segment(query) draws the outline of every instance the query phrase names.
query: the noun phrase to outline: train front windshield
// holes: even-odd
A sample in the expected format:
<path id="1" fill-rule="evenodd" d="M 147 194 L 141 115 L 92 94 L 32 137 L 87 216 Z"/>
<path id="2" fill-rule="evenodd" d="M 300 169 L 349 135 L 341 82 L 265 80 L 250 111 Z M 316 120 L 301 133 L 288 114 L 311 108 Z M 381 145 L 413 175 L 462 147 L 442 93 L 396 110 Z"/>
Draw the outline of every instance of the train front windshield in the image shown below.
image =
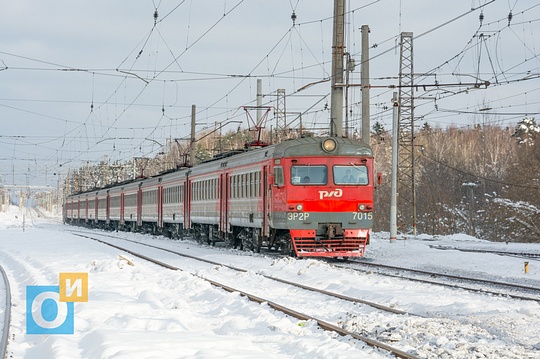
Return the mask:
<path id="1" fill-rule="evenodd" d="M 292 184 L 297 185 L 323 185 L 327 184 L 327 169 L 325 165 L 312 166 L 296 165 L 291 167 L 291 180 Z"/>
<path id="2" fill-rule="evenodd" d="M 368 170 L 366 166 L 334 166 L 333 171 L 334 183 L 340 185 L 354 184 L 357 185 L 368 185 Z"/>
<path id="3" fill-rule="evenodd" d="M 328 182 L 328 171 L 326 166 L 322 165 L 313 166 L 299 165 L 295 165 L 291 167 L 291 183 L 294 185 L 326 185 Z M 368 185 L 368 170 L 366 166 L 348 165 L 349 166 L 339 165 L 332 168 L 333 183 L 337 185 Z"/>

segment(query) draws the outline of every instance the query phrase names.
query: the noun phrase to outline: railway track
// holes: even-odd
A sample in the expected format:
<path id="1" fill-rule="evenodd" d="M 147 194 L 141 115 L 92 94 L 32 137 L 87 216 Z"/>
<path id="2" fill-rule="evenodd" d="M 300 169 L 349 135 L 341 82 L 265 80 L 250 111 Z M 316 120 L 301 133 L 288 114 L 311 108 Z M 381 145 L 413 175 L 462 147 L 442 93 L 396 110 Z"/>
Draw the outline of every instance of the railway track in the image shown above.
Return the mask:
<path id="1" fill-rule="evenodd" d="M 356 303 L 367 305 L 374 308 L 396 314 L 416 316 L 422 316 L 417 314 L 404 311 L 377 303 L 370 301 L 364 300 L 325 290 L 278 278 L 277 277 L 263 274 L 258 274 L 267 279 L 285 284 L 306 290 L 326 295 L 332 297 Z M 149 244 L 125 239 L 121 240 L 164 251 L 172 254 L 210 264 L 231 269 L 238 272 L 247 273 L 248 270 L 234 266 L 198 257 Z M 120 238 L 117 237 L 100 234 L 102 236 L 118 239 Z M 104 244 L 111 245 L 110 243 L 103 242 Z M 101 241 L 94 238 L 87 237 L 99 241 Z"/>
<path id="2" fill-rule="evenodd" d="M 3 324 L 0 333 L 0 358 L 6 358 L 10 323 L 11 319 L 11 298 L 10 285 L 8 280 L 7 275 L 0 264 L 0 275 L 2 278 L 3 286 L 5 294 L 5 298 L 3 314 Z"/>
<path id="3" fill-rule="evenodd" d="M 432 245 L 431 248 L 443 250 L 455 250 L 463 252 L 482 253 L 494 254 L 504 256 L 515 257 L 527 259 L 532 260 L 540 260 L 540 253 L 515 252 L 509 251 L 500 251 L 480 249 L 476 249 L 458 248 L 450 246 Z"/>
<path id="4" fill-rule="evenodd" d="M 427 303 L 429 309 L 420 311 L 423 315 L 415 316 L 411 312 L 404 316 L 400 315 L 403 311 L 392 311 L 392 314 L 383 314 L 379 311 L 369 310 L 365 307 L 357 307 L 360 303 L 370 305 L 378 309 L 385 310 L 377 307 L 376 303 L 358 301 L 352 306 L 346 303 L 330 302 L 334 298 L 326 300 L 319 295 L 306 301 L 314 304 L 328 301 L 327 307 L 322 306 L 309 308 L 297 307 L 290 315 L 296 318 L 307 318 L 293 314 L 299 311 L 306 311 L 310 313 L 323 313 L 323 319 L 312 319 L 317 323 L 321 322 L 320 327 L 327 329 L 327 323 L 355 334 L 353 337 L 373 338 L 379 342 L 395 347 L 407 348 L 407 352 L 416 355 L 431 357 L 425 352 L 413 349 L 423 345 L 415 338 L 422 337 L 428 337 L 432 335 L 429 331 L 442 326 L 448 326 L 449 321 L 454 323 L 444 332 L 452 337 L 460 338 L 462 332 L 481 330 L 485 327 L 481 321 L 475 324 L 477 329 L 472 329 L 468 316 L 461 317 L 458 315 L 451 318 L 440 315 L 436 308 Z M 119 249 L 127 249 L 135 252 L 152 253 L 153 257 L 167 258 L 165 265 L 170 266 L 169 262 L 184 267 L 197 268 L 193 271 L 201 278 L 210 277 L 210 281 L 225 283 L 238 283 L 240 284 L 223 285 L 231 291 L 242 293 L 244 292 L 237 287 L 248 288 L 246 291 L 253 293 L 254 301 L 261 303 L 256 298 L 279 306 L 284 302 L 289 307 L 294 305 L 290 298 L 277 294 L 279 299 L 267 300 L 266 292 L 259 289 L 264 286 L 273 288 L 274 293 L 278 287 L 274 285 L 266 284 L 265 279 L 276 280 L 284 284 L 293 285 L 303 290 L 312 290 L 310 287 L 264 274 L 270 267 L 263 266 L 256 269 L 247 270 L 226 264 L 177 252 L 176 245 L 172 242 L 160 243 L 143 239 L 143 241 L 128 239 L 109 234 L 91 232 L 89 237 L 98 237 L 104 242 L 111 242 Z M 187 262 L 179 258 L 173 259 L 178 256 L 204 262 L 212 265 L 212 270 L 204 269 L 200 265 L 194 265 L 192 261 Z M 230 263 L 243 263 L 242 256 L 232 256 Z M 305 297 L 309 294 L 297 290 L 294 295 L 300 297 Z M 292 259 L 280 256 L 276 261 L 282 263 Z M 339 294 L 322 291 L 318 292 L 338 298 Z M 232 274 L 228 269 L 243 272 L 236 275 Z M 489 329 L 498 334 L 500 330 L 495 328 Z M 422 303 L 416 303 L 410 308 L 416 308 Z M 307 261 L 311 264 L 315 264 L 320 261 Z M 233 277 L 243 278 L 240 282 Z M 394 323 L 390 326 L 381 323 Z M 409 327 L 414 328 L 412 332 L 409 332 Z M 141 250 L 141 245 L 148 249 Z M 249 293 L 243 295 L 249 298 Z M 429 330 L 424 335 L 423 330 Z M 456 294 L 461 298 L 463 294 Z M 178 269 L 173 266 L 169 269 Z M 455 339 L 459 342 L 464 339 Z M 339 308 L 335 315 L 336 309 L 330 308 Z M 529 350 L 524 348 L 516 350 Z M 490 296 L 485 296 L 487 301 Z M 418 328 L 423 328 L 417 333 Z M 283 292 L 280 288 L 277 292 Z M 182 264 L 178 264 L 180 259 Z M 255 277 L 264 277 L 259 279 Z"/>
<path id="5" fill-rule="evenodd" d="M 503 296 L 515 299 L 536 301 L 540 302 L 540 287 L 537 287 L 477 278 L 467 277 L 450 274 L 441 273 L 381 264 L 364 262 L 361 260 L 351 259 L 344 264 L 339 264 L 343 262 L 335 259 L 327 259 L 335 266 L 349 269 L 358 270 L 350 265 L 366 266 L 372 268 L 381 268 L 385 270 L 392 270 L 394 273 L 379 271 L 376 273 L 386 276 L 397 278 L 405 279 L 418 282 L 465 290 L 473 292 L 498 296 Z M 121 238 L 122 240 L 135 243 L 162 250 L 178 255 L 229 268 L 234 270 L 246 272 L 247 270 L 225 264 L 191 256 L 161 247 Z M 375 303 L 352 298 L 343 295 L 341 299 L 357 302 L 398 314 L 407 314 L 415 316 L 423 316 L 418 314 L 402 311 Z M 301 287 L 303 286 L 297 283 L 289 282 L 270 276 L 263 275 L 267 278 Z M 326 294 L 339 298 L 340 294 L 327 292 Z M 121 239 L 114 236 L 103 234 L 99 234 L 103 236 L 117 239 Z M 476 285 L 476 287 L 464 286 L 464 282 Z M 510 292 L 511 291 L 520 292 L 529 294 L 529 296 Z M 496 291 L 492 288 L 508 289 L 505 291 Z M 410 273 L 418 277 L 408 276 L 405 273 Z M 434 279 L 440 279 L 444 281 L 438 281 Z"/>
<path id="6" fill-rule="evenodd" d="M 374 268 L 377 274 L 414 281 L 448 287 L 463 289 L 468 291 L 508 297 L 515 299 L 536 301 L 540 302 L 540 288 L 537 287 L 485 279 L 460 276 L 451 274 L 440 273 L 381 264 L 364 262 L 360 260 L 351 260 L 344 264 L 338 264 L 334 259 L 333 264 L 340 267 L 356 270 L 362 270 L 354 266 L 369 267 L 372 272 Z M 469 282 L 469 287 L 463 284 Z M 495 292 L 494 288 L 501 289 Z"/>
<path id="7" fill-rule="evenodd" d="M 306 314 L 272 300 L 251 293 L 205 277 L 197 273 L 190 273 L 193 275 L 204 280 L 217 287 L 230 292 L 236 292 L 252 301 L 260 304 L 264 303 L 276 310 L 303 321 L 314 321 L 320 327 L 325 330 L 333 332 L 342 336 L 349 336 L 365 343 L 373 347 L 387 351 L 400 358 L 419 358 L 417 355 L 411 354 L 380 341 L 349 331 L 337 325 L 308 314 Z M 409 313 L 375 303 L 345 296 L 340 294 L 322 290 L 270 276 L 262 275 L 265 279 L 276 281 L 305 290 L 322 294 L 355 303 L 364 304 L 393 314 L 404 315 L 415 315 Z M 73 235 L 88 239 L 94 240 L 98 242 L 126 252 L 136 257 L 146 260 L 163 267 L 172 270 L 184 271 L 184 269 L 142 254 L 135 250 L 97 238 L 96 235 L 89 235 L 78 233 L 72 233 Z M 127 241 L 140 246 L 144 246 L 187 258 L 216 266 L 225 267 L 235 271 L 246 273 L 248 271 L 244 269 L 177 252 L 156 246 L 106 235 L 100 234 L 99 236 L 112 238 L 119 240 Z"/>
<path id="8" fill-rule="evenodd" d="M 373 268 L 381 268 L 388 271 L 377 271 L 378 274 L 398 278 L 407 279 L 413 281 L 453 288 L 466 290 L 472 292 L 487 294 L 498 296 L 503 296 L 515 299 L 536 301 L 540 302 L 540 288 L 538 287 L 516 284 L 505 282 L 447 274 L 381 264 L 364 262 L 363 260 L 351 259 L 344 264 L 340 264 L 341 260 L 331 259 L 327 259 L 336 266 L 356 270 L 351 264 Z M 180 253 L 148 244 L 135 241 L 131 242 L 167 251 L 179 255 L 190 257 L 189 255 Z M 221 263 L 209 261 L 198 258 L 193 258 L 195 259 L 241 271 L 247 271 Z M 385 310 L 384 306 L 366 301 L 362 303 L 380 309 Z M 404 312 L 387 307 L 389 311 L 393 311 L 397 314 L 405 314 L 416 315 L 418 314 Z M 104 234 L 99 234 L 103 236 L 118 239 L 118 237 Z M 279 278 L 274 278 L 270 276 L 265 277 L 279 281 Z M 467 286 L 463 283 L 469 283 L 472 286 Z M 341 299 L 351 300 L 351 298 L 343 298 Z M 296 285 L 291 282 L 287 284 Z M 389 273 L 390 270 L 395 273 Z M 334 296 L 339 296 L 334 293 Z M 130 241 L 126 239 L 121 240 Z M 499 291 L 495 290 L 496 287 Z"/>

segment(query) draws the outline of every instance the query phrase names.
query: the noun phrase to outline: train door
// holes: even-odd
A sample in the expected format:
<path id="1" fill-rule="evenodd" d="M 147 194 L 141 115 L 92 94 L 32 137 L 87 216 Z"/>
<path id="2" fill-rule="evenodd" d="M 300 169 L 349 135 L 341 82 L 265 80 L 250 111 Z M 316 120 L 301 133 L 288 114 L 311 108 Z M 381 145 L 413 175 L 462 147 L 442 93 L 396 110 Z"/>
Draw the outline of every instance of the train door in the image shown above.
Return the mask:
<path id="1" fill-rule="evenodd" d="M 88 195 L 86 195 L 84 199 L 84 222 L 87 223 L 88 221 L 88 214 L 89 216 L 88 209 L 89 205 L 88 204 Z"/>
<path id="2" fill-rule="evenodd" d="M 137 191 L 136 210 L 137 219 L 136 222 L 138 227 L 142 226 L 142 204 L 143 196 L 142 187 L 142 183 L 140 183 Z"/>
<path id="3" fill-rule="evenodd" d="M 84 210 L 85 214 L 85 223 L 88 223 L 89 221 L 89 203 L 88 194 L 85 198 L 84 202 L 85 206 Z"/>
<path id="4" fill-rule="evenodd" d="M 163 185 L 161 184 L 161 180 L 160 178 L 160 182 L 158 185 L 156 202 L 157 200 L 157 213 L 158 217 L 157 220 L 157 224 L 158 228 L 163 228 Z"/>
<path id="5" fill-rule="evenodd" d="M 96 196 L 94 198 L 94 223 L 96 224 L 98 223 L 98 219 L 99 201 L 98 195 L 96 192 Z"/>
<path id="6" fill-rule="evenodd" d="M 262 206 L 263 210 L 262 227 L 262 236 L 268 239 L 269 233 L 269 215 L 271 212 L 271 199 L 272 197 L 270 192 L 272 187 L 269 185 L 268 166 L 263 166 L 262 173 L 261 183 L 262 189 L 261 188 L 262 194 Z"/>
<path id="7" fill-rule="evenodd" d="M 111 192 L 107 191 L 106 198 L 106 224 L 109 224 L 110 222 L 110 193 Z"/>
<path id="8" fill-rule="evenodd" d="M 124 225 L 125 221 L 124 216 L 124 208 L 125 202 L 123 187 L 120 196 L 120 206 L 119 223 L 120 225 Z"/>
<path id="9" fill-rule="evenodd" d="M 228 232 L 228 223 L 229 185 L 229 173 L 222 173 L 220 176 L 220 182 L 219 186 L 220 190 L 220 231 L 225 237 Z"/>
<path id="10" fill-rule="evenodd" d="M 190 229 L 191 227 L 190 217 L 191 199 L 191 182 L 190 178 L 186 175 L 186 180 L 184 188 L 184 229 Z"/>

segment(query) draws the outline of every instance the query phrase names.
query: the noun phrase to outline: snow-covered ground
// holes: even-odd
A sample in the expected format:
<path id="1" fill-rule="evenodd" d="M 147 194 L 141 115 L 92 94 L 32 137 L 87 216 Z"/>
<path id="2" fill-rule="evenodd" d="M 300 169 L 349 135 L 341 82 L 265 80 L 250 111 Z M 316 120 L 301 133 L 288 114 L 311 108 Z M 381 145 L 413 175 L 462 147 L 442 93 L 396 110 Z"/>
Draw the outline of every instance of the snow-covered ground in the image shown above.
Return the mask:
<path id="1" fill-rule="evenodd" d="M 138 259 L 130 266 L 118 250 L 74 235 L 66 230 L 74 228 L 43 218 L 35 218 L 26 212 L 23 232 L 23 214 L 13 206 L 7 213 L 0 213 L 0 263 L 7 273 L 11 284 L 13 306 L 8 358 L 348 358 L 391 358 L 388 353 L 369 347 L 354 339 L 340 337 L 322 330 L 314 323 L 301 321 L 275 311 L 267 305 L 253 303 L 235 293 L 223 292 L 190 273 L 209 278 L 275 301 L 282 300 L 285 306 L 293 295 L 310 305 L 313 315 L 374 339 L 383 340 L 422 357 L 437 358 L 540 358 L 540 303 L 485 295 L 341 269 L 319 260 L 298 260 L 203 246 L 190 241 L 175 241 L 128 233 L 119 233 L 126 238 L 154 244 L 248 269 L 248 273 L 240 273 L 224 268 L 197 263 L 155 250 L 144 253 L 183 268 L 187 271 L 171 271 Z M 387 233 L 375 234 L 364 261 L 521 283 L 536 287 L 540 287 L 540 261 L 521 258 L 459 251 L 455 248 L 540 253 L 540 244 L 493 243 L 462 235 L 444 237 L 420 236 L 390 243 Z M 74 304 L 74 334 L 44 335 L 26 333 L 26 286 L 58 285 L 58 275 L 63 272 L 87 272 L 89 277 L 89 301 Z M 323 296 L 306 294 L 263 279 L 259 274 L 266 274 L 379 303 L 417 314 L 424 317 L 388 315 L 364 306 L 343 303 Z M 529 261 L 529 273 L 524 272 L 524 261 Z"/>

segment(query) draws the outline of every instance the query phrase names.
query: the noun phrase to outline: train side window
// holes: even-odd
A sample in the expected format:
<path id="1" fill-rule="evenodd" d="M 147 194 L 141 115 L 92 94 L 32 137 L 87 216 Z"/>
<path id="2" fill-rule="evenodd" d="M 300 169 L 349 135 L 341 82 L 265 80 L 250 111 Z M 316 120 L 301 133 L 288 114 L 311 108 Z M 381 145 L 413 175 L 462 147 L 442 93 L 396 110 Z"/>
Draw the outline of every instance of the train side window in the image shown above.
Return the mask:
<path id="1" fill-rule="evenodd" d="M 251 172 L 247 174 L 246 175 L 246 188 L 247 192 L 246 196 L 247 198 L 251 198 L 252 196 L 252 174 Z"/>
<path id="2" fill-rule="evenodd" d="M 261 172 L 257 171 L 255 174 L 255 197 L 260 197 L 260 184 Z"/>
<path id="3" fill-rule="evenodd" d="M 274 169 L 274 185 L 278 187 L 280 187 L 284 186 L 285 181 L 284 180 L 284 171 L 282 166 L 275 166 Z"/>
<path id="4" fill-rule="evenodd" d="M 254 174 L 255 173 L 251 172 L 249 174 L 249 182 L 248 189 L 249 187 L 248 193 L 248 197 L 250 198 L 254 197 L 254 183 L 253 178 Z"/>
<path id="5" fill-rule="evenodd" d="M 247 187 L 248 181 L 247 179 L 248 175 L 246 174 L 242 174 L 242 198 L 247 198 Z"/>
<path id="6" fill-rule="evenodd" d="M 245 196 L 245 176 L 246 175 L 242 174 L 240 176 L 240 192 L 239 196 L 240 198 L 244 198 Z"/>

